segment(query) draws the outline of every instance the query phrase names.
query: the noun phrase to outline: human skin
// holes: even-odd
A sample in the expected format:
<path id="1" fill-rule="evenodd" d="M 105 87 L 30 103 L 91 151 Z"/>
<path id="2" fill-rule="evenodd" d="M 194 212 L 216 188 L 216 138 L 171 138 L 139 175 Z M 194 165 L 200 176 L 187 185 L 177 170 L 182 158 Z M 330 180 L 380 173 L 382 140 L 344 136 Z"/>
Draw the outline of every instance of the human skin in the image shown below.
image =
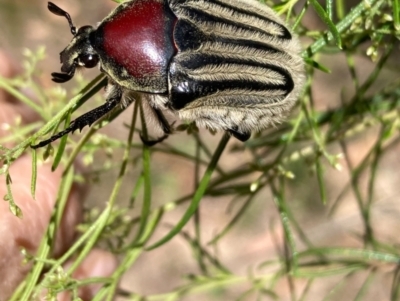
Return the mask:
<path id="1" fill-rule="evenodd" d="M 29 254 L 35 254 L 46 230 L 56 201 L 56 196 L 61 179 L 63 170 L 59 167 L 52 173 L 51 168 L 51 163 L 38 164 L 35 200 L 31 194 L 31 171 L 32 165 L 31 156 L 28 152 L 11 164 L 10 169 L 13 196 L 16 203 L 22 210 L 22 217 L 17 217 L 11 213 L 8 202 L 0 200 L 0 274 L 2 279 L 0 283 L 0 301 L 6 301 L 10 297 L 29 271 L 32 265 L 24 262 L 24 257 L 20 251 L 24 249 Z M 80 185 L 74 184 L 71 189 L 61 222 L 55 240 L 52 256 L 57 257 L 62 255 L 72 244 L 76 238 L 76 227 L 82 220 L 82 203 L 87 187 Z M 110 252 L 94 249 L 86 258 L 73 274 L 76 279 L 84 279 L 90 277 L 105 277 L 110 276 L 117 266 L 116 258 Z M 7 136 L 9 125 L 13 125 L 17 117 L 21 118 L 23 123 L 28 123 L 38 119 L 38 115 L 15 99 L 4 91 L 0 90 L 0 137 Z M 6 54 L 0 50 L 0 77 L 12 77 L 16 75 L 18 70 Z M 93 285 L 84 287 L 80 291 L 80 297 L 84 300 L 91 300 L 100 287 Z M 6 195 L 7 191 L 5 176 L 0 175 L 0 196 Z M 58 295 L 58 301 L 70 300 L 70 296 L 66 291 Z M 75 164 L 77 172 L 82 169 L 79 164 Z M 4 145 L 9 148 L 13 145 Z M 67 266 L 72 263 L 68 261 Z"/>

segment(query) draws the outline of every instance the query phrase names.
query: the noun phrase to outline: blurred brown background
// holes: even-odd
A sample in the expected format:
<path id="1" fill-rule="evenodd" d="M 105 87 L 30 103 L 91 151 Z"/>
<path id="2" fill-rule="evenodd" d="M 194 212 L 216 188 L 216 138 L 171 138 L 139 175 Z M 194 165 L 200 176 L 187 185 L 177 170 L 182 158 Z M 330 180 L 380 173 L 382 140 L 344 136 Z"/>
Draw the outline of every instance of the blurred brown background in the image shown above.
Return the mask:
<path id="1" fill-rule="evenodd" d="M 329 208 L 349 182 L 349 176 L 346 164 L 342 159 L 342 172 L 327 166 L 325 177 L 328 189 L 328 204 L 324 206 L 320 201 L 315 174 L 303 163 L 294 164 L 291 168 L 296 177 L 290 185 L 292 199 L 291 208 L 308 236 L 316 246 L 362 247 L 360 236 L 364 231 L 356 201 L 352 193 L 346 193 L 333 216 L 328 216 Z M 44 73 L 39 79 L 45 85 L 57 85 L 51 82 L 50 73 L 60 69 L 58 53 L 69 43 L 71 36 L 66 20 L 48 13 L 46 1 L 0 0 L 0 47 L 9 53 L 17 63 L 21 61 L 23 48 L 35 48 L 45 44 L 47 51 L 47 59 L 39 65 Z M 278 249 L 282 247 L 282 229 L 277 211 L 269 191 L 265 190 L 255 199 L 246 215 L 218 245 L 218 250 L 209 250 L 218 253 L 218 258 L 235 273 L 245 276 L 262 262 L 277 258 Z M 187 243 L 178 236 L 166 245 L 156 250 L 143 254 L 123 279 L 122 288 L 145 295 L 164 293 L 185 282 L 184 277 L 190 274 L 197 274 L 199 270 Z M 380 163 L 377 178 L 372 217 L 375 234 L 383 241 L 396 245 L 400 243 L 398 232 L 400 228 L 399 186 L 400 148 L 397 144 L 384 156 Z M 157 153 L 152 159 L 153 199 L 155 204 L 162 204 L 193 191 L 193 175 L 194 165 L 182 160 L 175 160 Z M 323 110 L 339 106 L 343 98 L 347 99 L 355 93 L 344 55 L 318 56 L 320 62 L 332 70 L 331 75 L 317 71 L 313 85 L 313 91 L 318 109 Z M 109 0 L 93 1 L 59 0 L 55 3 L 69 12 L 76 26 L 95 24 L 110 12 L 116 4 Z M 223 198 L 206 198 L 201 204 L 202 239 L 206 242 L 231 219 L 233 213 L 226 210 L 231 199 Z M 361 160 L 375 140 L 378 132 L 376 128 L 372 128 L 365 133 L 351 138 L 348 145 L 351 163 L 355 165 Z M 110 172 L 100 177 L 101 184 L 91 191 L 86 205 L 105 205 L 117 173 Z M 342 276 L 318 278 L 311 288 L 308 300 L 321 300 L 342 280 Z M 391 277 L 381 273 L 381 277 L 375 277 L 373 286 L 364 300 L 388 300 Z M 358 273 L 353 277 L 349 277 L 342 285 L 340 294 L 335 296 L 332 300 L 353 300 L 358 289 L 367 274 Z M 239 285 L 226 291 L 215 291 L 211 294 L 202 293 L 183 300 L 233 300 L 248 287 Z M 394 55 L 373 88 L 378 89 L 394 78 L 399 78 L 399 58 Z M 126 137 L 128 132 L 121 124 L 129 121 L 132 106 L 117 120 L 105 128 L 103 132 L 122 139 Z M 228 171 L 251 160 L 248 153 L 230 153 L 226 152 L 220 165 Z M 374 65 L 369 58 L 359 54 L 356 60 L 356 70 L 362 82 L 369 74 Z M 168 143 L 181 146 L 183 150 L 194 151 L 194 143 L 183 132 L 168 138 Z M 323 28 L 317 17 L 309 11 L 304 22 L 309 28 L 318 29 Z M 287 281 L 280 281 L 277 291 L 283 301 L 290 299 Z M 201 131 L 202 138 L 213 150 L 220 136 L 213 137 L 207 131 Z M 165 222 L 173 224 L 181 217 L 184 207 L 167 214 Z M 125 189 L 120 195 L 120 206 L 127 202 L 132 188 L 128 181 Z M 305 280 L 296 281 L 298 293 L 304 288 Z M 337 144 L 330 148 L 331 153 L 341 153 Z M 85 72 L 85 77 L 92 79 L 96 71 Z M 140 171 L 129 175 L 133 183 Z M 159 238 L 169 230 L 165 226 L 165 231 L 156 233 Z M 349 6 L 360 1 L 346 1 Z M 185 228 L 193 234 L 191 225 Z M 253 295 L 244 300 L 256 300 Z M 268 268 L 256 272 L 267 272 Z M 232 140 L 231 145 L 239 143 Z"/>

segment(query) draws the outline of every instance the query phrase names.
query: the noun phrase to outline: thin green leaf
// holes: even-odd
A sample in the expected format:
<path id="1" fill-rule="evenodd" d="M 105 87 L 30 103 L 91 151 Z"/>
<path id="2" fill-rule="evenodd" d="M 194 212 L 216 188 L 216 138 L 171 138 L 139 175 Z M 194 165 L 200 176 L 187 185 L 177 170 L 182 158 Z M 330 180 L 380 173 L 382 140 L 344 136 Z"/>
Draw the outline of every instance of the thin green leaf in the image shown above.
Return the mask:
<path id="1" fill-rule="evenodd" d="M 337 265 L 333 264 L 329 265 L 324 265 L 313 267 L 299 267 L 296 271 L 296 277 L 302 277 L 317 278 L 330 276 L 341 275 L 345 274 L 346 275 L 352 272 L 366 269 L 365 265 L 361 263 L 345 263 L 347 264 Z"/>
<path id="2" fill-rule="evenodd" d="M 325 73 L 330 74 L 331 72 L 331 70 L 327 67 L 326 67 L 314 60 L 310 58 L 305 58 L 305 62 L 309 65 L 316 69 L 317 69 Z"/>
<path id="3" fill-rule="evenodd" d="M 300 23 L 304 16 L 307 11 L 309 4 L 309 3 L 310 2 L 306 1 L 303 8 L 302 9 L 300 13 L 296 19 L 292 27 L 292 30 L 295 30 Z"/>
<path id="4" fill-rule="evenodd" d="M 324 176 L 324 172 L 323 167 L 321 161 L 321 157 L 319 156 L 317 156 L 315 164 L 316 164 L 316 171 L 318 183 L 319 190 L 320 194 L 321 202 L 324 204 L 328 203 L 327 202 L 327 198 L 325 185 Z"/>
<path id="5" fill-rule="evenodd" d="M 141 240 L 143 233 L 146 229 L 147 221 L 150 215 L 151 201 L 151 195 L 152 191 L 151 186 L 150 160 L 150 147 L 143 142 L 142 153 L 142 169 L 143 169 L 142 173 L 144 181 L 143 202 L 142 211 L 140 217 L 140 222 L 139 229 L 136 236 L 135 241 L 137 242 Z M 137 101 L 135 108 L 139 107 L 140 109 L 141 123 L 142 121 L 143 136 L 145 140 L 148 140 L 147 128 L 146 121 L 143 108 L 141 102 Z"/>
<path id="6" fill-rule="evenodd" d="M 23 93 L 22 93 L 17 89 L 11 85 L 10 84 L 8 80 L 3 77 L 0 76 L 0 89 L 4 90 L 5 91 L 20 101 L 30 107 L 37 113 L 39 113 L 41 117 L 43 112 L 42 108 L 34 101 L 29 98 Z"/>
<path id="7" fill-rule="evenodd" d="M 336 14 L 339 20 L 342 20 L 345 16 L 345 5 L 344 0 L 337 0 L 335 1 L 336 7 Z"/>
<path id="8" fill-rule="evenodd" d="M 67 201 L 72 184 L 73 180 L 73 169 L 71 169 L 70 172 L 63 176 L 63 178 L 57 194 L 56 206 L 58 209 L 54 210 L 48 227 L 45 235 L 42 240 L 40 244 L 38 253 L 36 259 L 36 263 L 32 270 L 27 278 L 27 285 L 23 292 L 22 298 L 17 300 L 23 301 L 27 301 L 32 300 L 31 296 L 35 288 L 35 286 L 45 266 L 46 259 L 47 259 L 55 242 L 55 236 L 63 215 L 63 210 Z"/>
<path id="9" fill-rule="evenodd" d="M 180 232 L 180 231 L 186 224 L 190 219 L 196 211 L 201 199 L 206 191 L 208 185 L 211 179 L 212 174 L 217 165 L 218 161 L 230 138 L 229 134 L 225 133 L 222 138 L 208 166 L 206 171 L 201 180 L 193 198 L 187 210 L 184 215 L 174 228 L 164 237 L 160 240 L 149 247 L 146 248 L 146 250 L 151 250 L 158 247 L 167 242 Z"/>
<path id="10" fill-rule="evenodd" d="M 255 194 L 251 194 L 238 211 L 235 215 L 220 232 L 210 241 L 206 244 L 211 245 L 217 243 L 220 239 L 226 235 L 229 231 L 237 222 L 243 215 L 249 207 L 249 206 L 252 202 L 252 201 L 255 196 Z"/>
<path id="11" fill-rule="evenodd" d="M 332 22 L 333 18 L 333 0 L 326 0 L 326 12 L 328 17 Z"/>
<path id="12" fill-rule="evenodd" d="M 312 255 L 323 255 L 328 256 L 332 255 L 344 257 L 349 257 L 367 261 L 368 262 L 373 260 L 382 262 L 387 263 L 400 263 L 400 256 L 396 254 L 393 254 L 364 249 L 350 248 L 313 248 L 315 249 L 310 249 L 306 251 L 299 253 L 299 258 L 302 257 Z"/>
<path id="13" fill-rule="evenodd" d="M 389 300 L 398 301 L 400 298 L 400 270 L 399 266 L 397 266 L 393 279 L 391 289 L 391 299 Z"/>
<path id="14" fill-rule="evenodd" d="M 352 25 L 355 20 L 361 16 L 365 11 L 370 9 L 370 7 L 376 4 L 379 0 L 364 0 L 354 8 L 350 12 L 347 16 L 336 25 L 336 30 L 340 33 Z M 310 57 L 317 53 L 320 49 L 326 45 L 326 43 L 334 38 L 330 31 L 327 36 L 322 37 L 315 42 L 306 49 L 303 53 L 303 57 Z"/>
<path id="15" fill-rule="evenodd" d="M 132 191 L 128 208 L 133 208 L 134 204 L 139 193 L 141 188 L 142 188 L 144 181 L 144 179 L 143 172 L 136 181 L 136 183 Z"/>
<path id="16" fill-rule="evenodd" d="M 274 198 L 275 204 L 277 204 L 285 236 L 286 245 L 288 246 L 288 253 L 290 254 L 286 254 L 286 271 L 292 271 L 296 274 L 298 266 L 298 255 L 296 244 L 290 223 L 289 213 L 286 207 L 287 207 L 284 201 L 283 190 L 283 186 L 284 180 L 280 180 L 280 191 L 271 184 L 271 188 Z"/>
<path id="17" fill-rule="evenodd" d="M 12 185 L 12 181 L 10 173 L 7 170 L 6 177 L 6 181 L 7 193 L 5 197 L 5 200 L 7 200 L 9 204 L 9 208 L 12 214 L 13 214 L 19 218 L 22 218 L 23 216 L 23 212 L 15 202 L 12 192 L 11 185 Z"/>
<path id="18" fill-rule="evenodd" d="M 341 37 L 338 30 L 333 22 L 331 17 L 329 15 L 317 1 L 318 0 L 309 0 L 309 1 L 314 8 L 315 10 L 322 20 L 327 26 L 332 35 L 335 42 L 339 49 L 342 49 L 342 46 Z M 330 9 L 329 13 L 332 14 L 332 10 Z M 332 0 L 328 0 L 328 5 L 329 3 Z"/>
<path id="19" fill-rule="evenodd" d="M 400 0 L 392 0 L 393 2 L 393 17 L 395 30 L 399 32 L 396 34 L 400 35 L 399 30 L 400 32 Z"/>
<path id="20" fill-rule="evenodd" d="M 35 198 L 36 187 L 37 179 L 37 152 L 36 150 L 32 150 L 32 167 L 31 184 L 31 195 L 34 200 Z"/>
<path id="21" fill-rule="evenodd" d="M 367 277 L 358 291 L 356 296 L 354 299 L 354 301 L 361 301 L 365 300 L 369 289 L 374 285 L 374 281 L 376 276 L 376 269 L 374 269 L 369 272 L 368 277 Z"/>
<path id="22" fill-rule="evenodd" d="M 52 167 L 52 171 L 55 171 L 61 161 L 63 155 L 65 150 L 66 144 L 68 139 L 68 135 L 66 135 L 62 137 L 55 156 L 53 162 Z M 70 124 L 71 114 L 67 114 L 67 119 L 66 117 L 64 129 L 66 129 Z"/>

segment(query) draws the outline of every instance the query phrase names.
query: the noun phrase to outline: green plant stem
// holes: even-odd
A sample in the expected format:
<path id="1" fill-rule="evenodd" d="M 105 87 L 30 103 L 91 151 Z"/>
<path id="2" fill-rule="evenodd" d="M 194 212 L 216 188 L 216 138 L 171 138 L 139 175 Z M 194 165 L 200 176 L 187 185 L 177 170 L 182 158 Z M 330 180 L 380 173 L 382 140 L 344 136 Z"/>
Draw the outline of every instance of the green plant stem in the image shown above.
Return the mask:
<path id="1" fill-rule="evenodd" d="M 221 155 L 225 148 L 230 138 L 229 134 L 225 133 L 222 138 L 210 162 L 204 175 L 203 176 L 195 193 L 192 201 L 187 210 L 182 218 L 177 224 L 167 235 L 157 242 L 150 246 L 145 249 L 150 250 L 158 247 L 167 242 L 180 232 L 180 231 L 186 224 L 190 219 L 196 211 L 201 200 L 207 189 L 209 183 L 211 179 L 211 175 L 216 167 Z"/>
<path id="2" fill-rule="evenodd" d="M 341 33 L 353 24 L 353 22 L 365 12 L 368 8 L 368 6 L 372 6 L 376 4 L 379 0 L 364 0 L 359 4 L 343 19 L 336 25 L 337 33 Z M 320 38 L 310 46 L 303 52 L 303 57 L 311 57 L 315 54 L 330 41 L 334 39 L 334 35 L 330 32 Z"/>

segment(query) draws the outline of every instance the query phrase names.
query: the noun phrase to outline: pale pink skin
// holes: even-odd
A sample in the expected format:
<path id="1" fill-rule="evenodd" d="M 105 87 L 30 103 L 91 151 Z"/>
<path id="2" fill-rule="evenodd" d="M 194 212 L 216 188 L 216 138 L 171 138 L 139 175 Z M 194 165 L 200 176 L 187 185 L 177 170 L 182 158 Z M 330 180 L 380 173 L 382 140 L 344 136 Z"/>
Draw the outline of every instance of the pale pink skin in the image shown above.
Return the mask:
<path id="1" fill-rule="evenodd" d="M 36 189 L 36 200 L 32 198 L 30 190 L 31 180 L 31 167 L 32 163 L 29 152 L 11 164 L 10 172 L 12 179 L 12 189 L 14 200 L 21 209 L 23 214 L 22 218 L 15 217 L 10 211 L 8 202 L 0 200 L 0 301 L 4 301 L 9 298 L 32 266 L 23 263 L 22 249 L 26 249 L 28 253 L 35 254 L 49 222 L 56 199 L 56 194 L 61 180 L 62 168 L 58 168 L 55 172 L 51 172 L 51 163 L 38 165 Z M 56 257 L 62 255 L 71 245 L 76 237 L 75 228 L 82 218 L 82 198 L 85 194 L 86 188 L 75 184 L 71 190 L 62 221 L 56 239 L 53 255 Z M 93 250 L 74 273 L 74 277 L 81 279 L 94 276 L 103 277 L 110 276 L 117 266 L 117 262 L 114 256 L 107 252 L 99 250 Z M 0 90 L 0 137 L 8 134 L 3 124 L 13 124 L 16 117 L 21 116 L 23 122 L 27 123 L 37 119 L 37 115 L 28 108 L 22 105 L 5 92 Z M 0 49 L 0 75 L 4 77 L 13 77 L 16 73 L 16 69 L 7 56 Z M 83 288 L 81 294 L 82 300 L 90 300 L 100 287 L 94 285 Z M 0 197 L 6 195 L 5 177 L 0 175 Z M 69 300 L 68 294 L 60 294 L 59 300 Z M 13 145 L 5 145 L 9 148 Z"/>
<path id="2" fill-rule="evenodd" d="M 72 276 L 76 279 L 82 279 L 94 277 L 110 277 L 118 265 L 116 257 L 112 254 L 106 251 L 98 249 L 93 249 L 73 274 Z M 83 300 L 91 300 L 101 287 L 101 285 L 92 284 L 81 288 L 79 293 L 79 297 Z M 71 294 L 68 292 L 65 292 L 58 294 L 57 299 L 59 301 L 67 301 L 71 300 Z M 68 268 L 69 264 L 65 264 L 65 268 Z"/>

